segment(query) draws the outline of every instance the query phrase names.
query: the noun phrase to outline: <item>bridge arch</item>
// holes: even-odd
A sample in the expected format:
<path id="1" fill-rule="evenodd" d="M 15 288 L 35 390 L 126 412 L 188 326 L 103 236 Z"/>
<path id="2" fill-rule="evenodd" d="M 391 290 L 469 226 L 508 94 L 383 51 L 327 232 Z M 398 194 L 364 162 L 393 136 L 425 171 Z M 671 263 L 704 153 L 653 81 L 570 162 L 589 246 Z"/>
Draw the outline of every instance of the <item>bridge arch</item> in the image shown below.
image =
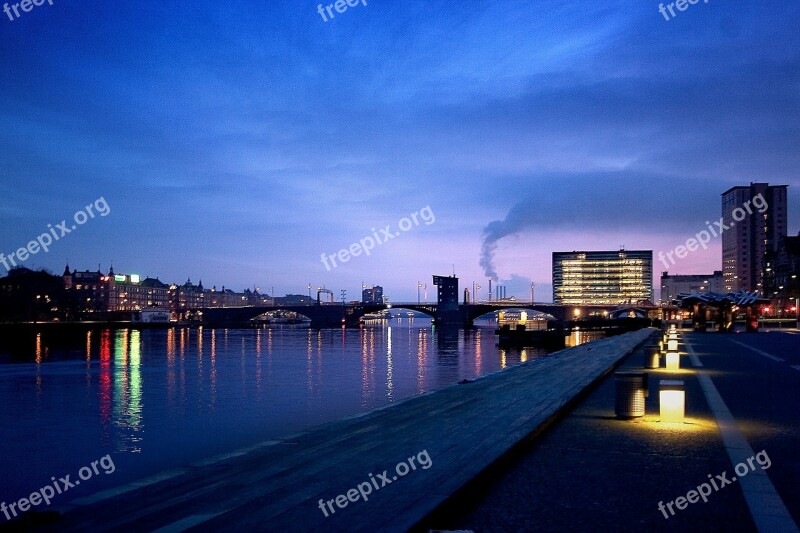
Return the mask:
<path id="1" fill-rule="evenodd" d="M 268 315 L 274 314 L 287 313 L 291 313 L 295 315 L 299 318 L 303 318 L 310 321 L 314 320 L 308 315 L 311 313 L 305 314 L 302 312 L 295 309 L 286 309 L 282 307 L 278 307 L 274 308 L 270 308 L 270 310 L 265 311 L 248 320 L 253 321 L 262 317 L 268 318 Z"/>
<path id="2" fill-rule="evenodd" d="M 506 307 L 497 306 L 493 309 L 489 310 L 482 314 L 470 318 L 476 320 L 487 317 L 495 313 L 522 312 L 528 313 L 528 320 L 535 318 L 538 316 L 544 316 L 548 320 L 557 320 L 556 316 L 550 312 L 537 309 L 535 309 L 535 306 L 519 307 L 520 306 Z M 531 313 L 535 313 L 532 317 Z"/>
<path id="3" fill-rule="evenodd" d="M 528 311 L 532 311 L 549 315 L 553 319 L 562 321 L 568 319 L 569 310 L 562 306 L 557 306 L 552 304 L 522 303 L 517 304 L 509 303 L 507 304 L 475 304 L 463 306 L 466 313 L 466 317 L 470 322 L 486 314 L 496 311 L 524 310 Z"/>
<path id="4" fill-rule="evenodd" d="M 436 318 L 436 308 L 434 307 L 423 305 L 401 304 L 390 304 L 386 306 L 387 310 L 391 312 L 396 310 L 400 311 L 401 310 L 419 312 L 429 316 L 432 318 Z"/>

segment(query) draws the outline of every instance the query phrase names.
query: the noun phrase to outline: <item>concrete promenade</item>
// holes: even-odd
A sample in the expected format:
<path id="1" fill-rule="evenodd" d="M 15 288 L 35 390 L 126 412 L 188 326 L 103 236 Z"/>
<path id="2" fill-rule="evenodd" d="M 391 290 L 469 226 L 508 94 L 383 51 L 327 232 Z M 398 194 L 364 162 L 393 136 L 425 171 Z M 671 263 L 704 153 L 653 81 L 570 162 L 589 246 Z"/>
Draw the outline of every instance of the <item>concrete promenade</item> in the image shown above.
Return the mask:
<path id="1" fill-rule="evenodd" d="M 651 392 L 646 401 L 646 416 L 628 422 L 614 418 L 614 378 L 610 375 L 583 400 L 536 441 L 515 455 L 515 459 L 469 486 L 431 516 L 419 528 L 463 529 L 483 532 L 500 531 L 796 531 L 800 513 L 800 334 L 783 330 L 755 333 L 703 333 L 681 332 L 682 371 L 643 370 L 644 350 L 634 353 L 618 369 L 648 371 Z M 686 390 L 686 423 L 679 425 L 660 423 L 657 386 L 660 379 L 683 379 Z M 711 478 L 723 485 L 717 475 L 732 481 L 703 500 L 676 503 Z M 755 469 L 740 467 L 738 476 L 736 466 L 759 453 L 766 469 L 756 460 Z M 674 514 L 665 506 L 672 501 Z"/>
<path id="2" fill-rule="evenodd" d="M 56 531 L 94 530 L 171 531 L 193 530 L 290 531 L 407 531 L 480 473 L 497 466 L 497 461 L 574 403 L 576 398 L 654 333 L 649 329 L 605 339 L 537 359 L 476 380 L 419 396 L 361 416 L 331 423 L 231 454 L 72 502 L 62 518 L 49 526 Z"/>

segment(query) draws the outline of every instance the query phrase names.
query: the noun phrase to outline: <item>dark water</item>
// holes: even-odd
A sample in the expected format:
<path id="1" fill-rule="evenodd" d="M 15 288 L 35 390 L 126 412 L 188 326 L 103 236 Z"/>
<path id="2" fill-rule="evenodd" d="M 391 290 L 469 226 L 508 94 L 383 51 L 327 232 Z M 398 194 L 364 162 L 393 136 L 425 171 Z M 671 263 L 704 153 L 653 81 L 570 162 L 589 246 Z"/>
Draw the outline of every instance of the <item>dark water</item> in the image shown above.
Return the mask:
<path id="1" fill-rule="evenodd" d="M 42 334 L 0 339 L 0 501 L 13 502 L 50 482 L 52 476 L 76 475 L 79 469 L 110 453 L 116 468 L 113 474 L 95 476 L 54 501 L 61 504 L 73 498 L 265 440 L 273 438 L 502 369 L 544 355 L 542 349 L 499 350 L 490 323 L 470 330 L 436 328 L 426 319 L 397 319 L 354 330 L 315 330 L 289 326 L 266 329 L 238 329 L 98 330 L 70 335 Z"/>

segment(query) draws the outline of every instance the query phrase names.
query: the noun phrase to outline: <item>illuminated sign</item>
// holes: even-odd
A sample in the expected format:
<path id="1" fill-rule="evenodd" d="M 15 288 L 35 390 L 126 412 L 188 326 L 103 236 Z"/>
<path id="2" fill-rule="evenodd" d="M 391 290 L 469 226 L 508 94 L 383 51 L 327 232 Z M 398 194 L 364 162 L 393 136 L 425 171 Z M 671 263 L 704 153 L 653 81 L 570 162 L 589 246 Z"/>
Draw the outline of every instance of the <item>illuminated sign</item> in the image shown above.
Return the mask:
<path id="1" fill-rule="evenodd" d="M 130 278 L 131 283 L 137 284 L 140 283 L 140 275 L 136 274 L 132 274 L 131 273 Z"/>
<path id="2" fill-rule="evenodd" d="M 121 275 L 115 275 L 114 278 L 115 282 L 124 283 L 126 280 L 125 276 Z"/>

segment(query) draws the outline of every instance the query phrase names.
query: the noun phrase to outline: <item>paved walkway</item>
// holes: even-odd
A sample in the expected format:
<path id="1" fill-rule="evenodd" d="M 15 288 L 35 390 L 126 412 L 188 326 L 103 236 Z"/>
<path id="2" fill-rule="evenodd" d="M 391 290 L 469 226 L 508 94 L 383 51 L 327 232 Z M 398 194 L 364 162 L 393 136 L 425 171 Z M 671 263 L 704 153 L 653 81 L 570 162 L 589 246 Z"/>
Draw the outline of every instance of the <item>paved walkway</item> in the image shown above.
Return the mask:
<path id="1" fill-rule="evenodd" d="M 682 371 L 648 370 L 651 392 L 646 402 L 646 417 L 629 422 L 614 418 L 614 377 L 609 376 L 571 412 L 502 468 L 472 484 L 430 516 L 417 528 L 465 529 L 483 532 L 502 531 L 574 531 L 578 530 L 643 531 L 797 531 L 795 521 L 800 519 L 800 414 L 800 337 L 793 333 L 724 334 L 683 332 L 679 349 L 682 353 Z M 657 386 L 660 379 L 679 379 L 685 381 L 687 420 L 683 425 L 660 424 Z M 708 495 L 707 502 L 686 503 L 684 509 L 677 508 L 677 499 L 720 475 L 732 482 Z M 618 370 L 643 370 L 644 350 L 637 350 Z M 755 468 L 739 467 L 739 476 L 734 467 L 751 459 Z M 665 507 L 672 501 L 674 514 Z M 658 509 L 662 501 L 666 511 Z"/>
<path id="2" fill-rule="evenodd" d="M 653 330 L 642 330 L 552 354 L 492 375 L 410 399 L 359 417 L 335 422 L 215 460 L 166 473 L 144 481 L 76 501 L 64 519 L 52 526 L 59 531 L 101 530 L 250 530 L 406 531 L 464 485 L 573 402 L 577 396 L 650 336 Z"/>

